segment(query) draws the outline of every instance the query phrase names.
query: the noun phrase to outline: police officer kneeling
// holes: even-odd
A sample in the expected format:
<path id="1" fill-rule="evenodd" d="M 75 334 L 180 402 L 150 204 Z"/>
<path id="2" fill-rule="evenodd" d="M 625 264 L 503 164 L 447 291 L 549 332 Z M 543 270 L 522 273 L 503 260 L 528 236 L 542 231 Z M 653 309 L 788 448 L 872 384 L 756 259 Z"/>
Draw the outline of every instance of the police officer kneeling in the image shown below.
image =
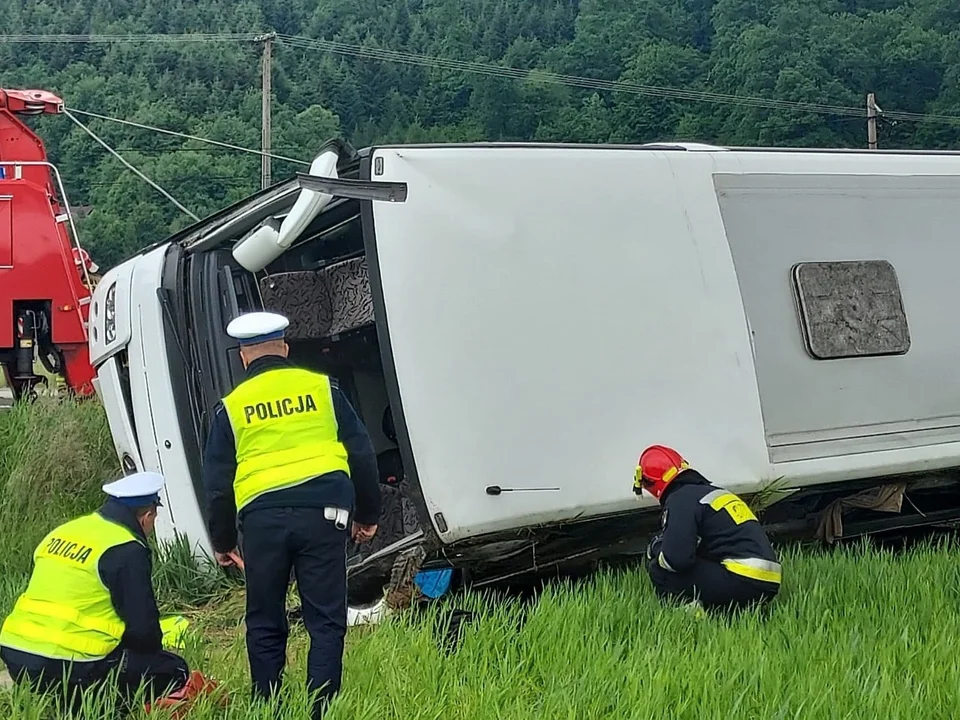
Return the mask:
<path id="1" fill-rule="evenodd" d="M 660 598 L 673 597 L 699 603 L 705 608 L 729 608 L 770 600 L 778 593 L 781 580 L 781 569 L 777 556 L 760 524 L 748 506 L 734 494 L 712 485 L 673 449 L 655 444 L 642 452 L 635 475 L 634 492 L 639 496 L 645 489 L 658 500 L 662 507 L 662 532 L 652 540 L 647 549 L 648 572 Z"/>
<path id="2" fill-rule="evenodd" d="M 249 663 L 256 696 L 271 697 L 281 685 L 288 632 L 285 601 L 292 566 L 295 572 L 304 622 L 310 638 L 307 673 L 308 690 L 318 693 L 313 715 L 318 718 L 327 702 L 340 688 L 347 619 L 346 544 L 348 537 L 348 519 L 355 506 L 352 536 L 361 542 L 371 539 L 376 532 L 381 500 L 376 458 L 368 433 L 340 389 L 325 375 L 299 368 L 287 360 L 288 348 L 283 337 L 289 321 L 276 314 L 258 312 L 240 316 L 228 324 L 227 334 L 239 340 L 247 377 L 217 406 L 205 450 L 203 473 L 208 502 L 208 527 L 218 562 L 229 566 L 237 541 L 237 519 L 242 537 L 241 552 L 246 582 L 246 634 Z"/>
<path id="3" fill-rule="evenodd" d="M 188 665 L 181 657 L 163 650 L 160 618 L 152 586 L 150 553 L 146 541 L 154 526 L 164 478 L 157 473 L 138 473 L 102 486 L 109 498 L 99 510 L 57 527 L 43 539 L 34 552 L 34 569 L 28 585 L 0 630 L 0 655 L 16 682 L 28 682 L 43 691 L 67 690 L 75 709 L 81 700 L 78 690 L 101 684 L 114 670 L 125 700 L 130 700 L 143 683 L 148 700 L 166 695 L 168 699 L 181 694 L 189 679 Z"/>

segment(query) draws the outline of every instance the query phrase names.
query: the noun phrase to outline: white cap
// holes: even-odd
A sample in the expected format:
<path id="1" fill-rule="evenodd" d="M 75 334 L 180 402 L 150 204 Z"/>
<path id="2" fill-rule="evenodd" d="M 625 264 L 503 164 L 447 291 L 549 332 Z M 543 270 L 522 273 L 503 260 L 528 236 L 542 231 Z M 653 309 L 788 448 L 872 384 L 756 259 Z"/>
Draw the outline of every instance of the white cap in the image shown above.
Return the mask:
<path id="1" fill-rule="evenodd" d="M 229 336 L 239 340 L 242 345 L 250 345 L 282 338 L 285 330 L 289 325 L 289 320 L 281 315 L 269 312 L 251 312 L 237 317 L 228 324 L 226 331 Z"/>
<path id="2" fill-rule="evenodd" d="M 154 502 L 159 504 L 159 492 L 164 485 L 165 479 L 161 474 L 153 472 L 139 472 L 121 478 L 117 480 L 103 485 L 102 490 L 111 497 L 127 504 L 149 504 Z"/>

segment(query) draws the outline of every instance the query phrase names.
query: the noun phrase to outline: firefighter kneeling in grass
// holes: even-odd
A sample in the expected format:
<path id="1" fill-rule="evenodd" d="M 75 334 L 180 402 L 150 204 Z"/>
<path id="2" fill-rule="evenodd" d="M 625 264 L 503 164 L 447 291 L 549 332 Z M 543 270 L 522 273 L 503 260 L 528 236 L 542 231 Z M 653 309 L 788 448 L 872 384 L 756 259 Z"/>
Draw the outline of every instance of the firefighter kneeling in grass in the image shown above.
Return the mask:
<path id="1" fill-rule="evenodd" d="M 136 473 L 102 486 L 109 498 L 99 510 L 63 524 L 51 531 L 35 549 L 31 581 L 0 629 L 0 655 L 17 683 L 26 682 L 45 692 L 67 691 L 69 705 L 77 712 L 83 703 L 79 691 L 103 685 L 114 672 L 126 706 L 143 686 L 149 707 L 185 708 L 193 698 L 214 688 L 199 672 L 191 673 L 182 657 L 163 649 L 183 627 L 170 626 L 171 633 L 165 635 L 152 587 L 150 554 L 146 537 L 153 531 L 164 478 L 156 473 Z"/>
<path id="2" fill-rule="evenodd" d="M 662 507 L 662 532 L 653 538 L 647 548 L 647 568 L 658 596 L 685 600 L 707 609 L 740 607 L 770 600 L 778 593 L 781 580 L 781 569 L 777 556 L 760 524 L 748 506 L 734 494 L 712 485 L 673 449 L 660 445 L 652 445 L 642 452 L 635 475 L 634 491 L 638 496 L 645 490 L 658 500 Z"/>

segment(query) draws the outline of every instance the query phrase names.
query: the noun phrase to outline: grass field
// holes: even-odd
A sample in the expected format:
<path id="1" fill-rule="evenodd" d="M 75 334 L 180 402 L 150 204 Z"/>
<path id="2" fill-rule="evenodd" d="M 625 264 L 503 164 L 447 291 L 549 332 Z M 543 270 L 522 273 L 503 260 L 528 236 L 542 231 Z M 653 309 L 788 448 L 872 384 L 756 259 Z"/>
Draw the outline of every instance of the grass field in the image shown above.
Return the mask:
<path id="1" fill-rule="evenodd" d="M 859 546 L 833 552 L 788 550 L 785 559 L 785 586 L 768 617 L 696 618 L 684 610 L 659 605 L 642 573 L 607 572 L 584 584 L 552 586 L 531 604 L 470 594 L 429 608 L 423 616 L 400 616 L 377 628 L 351 631 L 345 661 L 344 690 L 328 715 L 331 720 L 378 718 L 688 718 L 700 720 L 743 718 L 950 718 L 960 716 L 960 548 L 945 539 L 898 554 Z M 116 470 L 107 427 L 98 407 L 44 401 L 31 408 L 0 414 L 0 618 L 26 583 L 33 546 L 54 523 L 97 505 L 99 484 Z M 250 705 L 242 622 L 243 593 L 220 575 L 191 564 L 180 547 L 163 553 L 155 571 L 163 606 L 187 613 L 195 630 L 186 653 L 190 663 L 219 678 L 234 700 L 226 712 L 210 705 L 197 707 L 190 718 L 267 718 L 269 709 Z M 304 718 L 303 675 L 306 645 L 303 629 L 295 623 L 290 649 L 290 687 L 281 718 Z M 0 693 L 0 718 L 57 718 L 58 712 L 42 699 L 15 689 Z M 477 612 L 476 621 L 466 627 L 459 649 L 449 654 L 441 648 L 442 620 L 449 604 Z"/>

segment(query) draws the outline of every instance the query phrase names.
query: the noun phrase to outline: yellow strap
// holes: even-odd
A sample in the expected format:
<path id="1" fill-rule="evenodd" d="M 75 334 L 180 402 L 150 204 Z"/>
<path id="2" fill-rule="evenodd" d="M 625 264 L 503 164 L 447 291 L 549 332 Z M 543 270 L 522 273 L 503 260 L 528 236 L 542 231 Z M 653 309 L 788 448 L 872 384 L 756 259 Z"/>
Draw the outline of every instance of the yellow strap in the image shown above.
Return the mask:
<path id="1" fill-rule="evenodd" d="M 251 476 L 269 473 L 268 480 L 258 480 L 259 484 L 272 484 L 277 483 L 273 476 L 283 478 L 279 481 L 291 484 L 308 480 L 317 475 L 337 469 L 349 474 L 348 455 L 343 445 L 337 441 L 316 441 L 302 443 L 295 447 L 247 455 L 238 462 L 237 478 L 248 483 Z M 307 472 L 306 477 L 300 477 L 300 473 L 295 473 L 292 477 L 288 477 L 291 468 L 295 468 L 305 463 L 314 464 L 321 468 L 316 472 Z"/>
<path id="2" fill-rule="evenodd" d="M 119 641 L 107 639 L 97 640 L 71 633 L 42 626 L 29 620 L 10 616 L 4 624 L 4 632 L 40 644 L 58 646 L 72 652 L 84 655 L 94 659 L 104 658 L 119 645 Z M 36 653 L 33 648 L 22 648 L 23 652 Z M 14 639 L 9 646 L 16 648 Z"/>
<path id="3" fill-rule="evenodd" d="M 758 568 L 732 560 L 725 560 L 721 562 L 729 571 L 739 575 L 757 580 L 776 584 L 780 584 L 782 579 L 782 573 L 778 571 L 767 570 Z"/>
<path id="4" fill-rule="evenodd" d="M 25 597 L 21 597 L 16 604 L 16 609 L 31 614 L 50 617 L 70 623 L 86 630 L 97 631 L 118 639 L 122 637 L 125 627 L 122 623 L 118 623 L 90 616 L 83 615 L 75 609 L 57 604 Z"/>

